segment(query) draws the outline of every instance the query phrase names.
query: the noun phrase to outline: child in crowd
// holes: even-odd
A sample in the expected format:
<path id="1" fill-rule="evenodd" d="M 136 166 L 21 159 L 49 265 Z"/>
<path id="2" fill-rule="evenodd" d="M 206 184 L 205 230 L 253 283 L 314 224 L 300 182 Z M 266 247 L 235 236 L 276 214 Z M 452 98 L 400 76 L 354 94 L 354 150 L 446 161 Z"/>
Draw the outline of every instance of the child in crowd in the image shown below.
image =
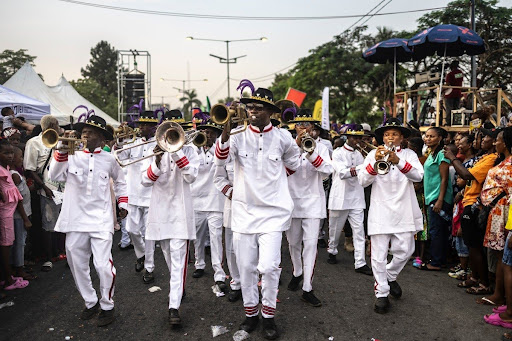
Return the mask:
<path id="1" fill-rule="evenodd" d="M 3 124 L 3 129 L 5 129 L 13 127 L 13 121 L 15 117 L 15 114 L 11 107 L 5 107 L 3 108 L 2 108 L 1 112 Z"/>
<path id="2" fill-rule="evenodd" d="M 11 290 L 25 288 L 30 283 L 22 278 L 12 276 L 12 274 L 9 260 L 10 250 L 15 238 L 14 231 L 14 222 L 13 215 L 16 208 L 23 219 L 25 227 L 30 228 L 31 224 L 26 214 L 22 202 L 23 198 L 13 181 L 9 170 L 9 166 L 12 162 L 14 157 L 14 152 L 13 148 L 6 139 L 0 139 L 0 256 L 2 276 L 1 277 L 0 286 L 4 286 L 4 290 Z"/>

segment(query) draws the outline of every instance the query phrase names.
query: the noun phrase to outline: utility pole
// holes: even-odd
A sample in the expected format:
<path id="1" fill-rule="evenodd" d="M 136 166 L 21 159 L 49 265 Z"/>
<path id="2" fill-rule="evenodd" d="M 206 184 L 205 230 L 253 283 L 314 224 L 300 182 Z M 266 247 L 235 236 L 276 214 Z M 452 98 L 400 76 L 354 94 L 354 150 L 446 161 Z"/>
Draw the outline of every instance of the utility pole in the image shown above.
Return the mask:
<path id="1" fill-rule="evenodd" d="M 471 56 L 471 84 L 472 88 L 477 86 L 476 67 L 476 58 L 475 56 Z M 475 0 L 471 0 L 470 16 L 471 24 L 471 29 L 476 32 L 475 8 Z"/>

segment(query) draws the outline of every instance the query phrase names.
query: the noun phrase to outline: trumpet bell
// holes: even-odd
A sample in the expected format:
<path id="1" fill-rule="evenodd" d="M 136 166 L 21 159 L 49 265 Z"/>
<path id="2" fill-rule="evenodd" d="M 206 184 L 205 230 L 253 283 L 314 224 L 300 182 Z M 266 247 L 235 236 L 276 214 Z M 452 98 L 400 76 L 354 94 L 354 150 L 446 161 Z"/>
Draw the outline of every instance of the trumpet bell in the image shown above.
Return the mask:
<path id="1" fill-rule="evenodd" d="M 384 175 L 388 173 L 389 173 L 391 165 L 390 164 L 388 161 L 380 160 L 378 161 L 376 161 L 374 165 L 374 168 L 379 175 Z"/>
<path id="2" fill-rule="evenodd" d="M 308 134 L 306 134 L 304 138 L 303 138 L 301 142 L 301 146 L 304 151 L 309 153 L 314 151 L 316 147 L 316 141 Z"/>
<path id="3" fill-rule="evenodd" d="M 185 133 L 183 129 L 179 124 L 174 122 L 166 121 L 159 126 L 155 134 L 155 138 L 158 145 L 164 151 L 169 153 L 176 152 L 181 149 L 186 142 Z"/>
<path id="4" fill-rule="evenodd" d="M 298 107 L 293 101 L 289 100 L 283 99 L 275 102 L 275 104 L 281 111 L 281 120 L 283 124 L 287 124 L 289 120 L 290 121 L 292 120 L 296 117 L 292 111 L 289 111 L 285 113 L 286 109 L 293 108 L 295 108 L 295 110 L 298 110 Z"/>
<path id="5" fill-rule="evenodd" d="M 57 150 L 66 151 L 69 155 L 73 155 L 77 151 L 81 151 L 85 149 L 87 145 L 87 140 L 81 139 L 76 138 L 76 131 L 67 131 L 68 137 L 60 137 L 57 131 L 53 129 L 46 129 L 42 134 L 42 143 L 48 148 L 55 148 L 59 141 L 67 143 L 67 145 L 61 147 L 56 149 Z"/>
<path id="6" fill-rule="evenodd" d="M 205 133 L 203 132 L 198 132 L 194 137 L 192 141 L 193 143 L 196 147 L 201 147 L 206 145 L 207 141 L 207 137 Z"/>
<path id="7" fill-rule="evenodd" d="M 57 144 L 59 140 L 59 135 L 56 130 L 52 129 L 46 129 L 42 134 L 42 143 L 48 148 L 54 148 Z"/>
<path id="8" fill-rule="evenodd" d="M 210 112 L 210 116 L 213 122 L 217 124 L 222 125 L 226 124 L 230 119 L 230 114 L 229 109 L 226 105 L 222 104 L 216 104 L 211 108 Z"/>

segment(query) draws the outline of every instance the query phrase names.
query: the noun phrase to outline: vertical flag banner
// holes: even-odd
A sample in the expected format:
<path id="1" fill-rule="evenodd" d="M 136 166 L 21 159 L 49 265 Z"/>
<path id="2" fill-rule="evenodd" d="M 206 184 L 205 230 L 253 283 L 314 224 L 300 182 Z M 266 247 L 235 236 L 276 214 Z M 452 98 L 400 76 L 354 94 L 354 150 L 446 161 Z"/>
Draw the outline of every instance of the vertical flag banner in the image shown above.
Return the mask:
<path id="1" fill-rule="evenodd" d="M 326 130 L 330 130 L 329 113 L 329 87 L 325 87 L 323 91 L 322 100 L 322 128 Z"/>
<path id="2" fill-rule="evenodd" d="M 313 114 L 313 119 L 317 120 L 322 121 L 322 100 L 317 100 L 314 107 Z"/>
<path id="3" fill-rule="evenodd" d="M 289 88 L 285 97 L 285 99 L 293 101 L 298 107 L 300 107 L 304 100 L 307 94 L 304 92 L 291 88 Z"/>

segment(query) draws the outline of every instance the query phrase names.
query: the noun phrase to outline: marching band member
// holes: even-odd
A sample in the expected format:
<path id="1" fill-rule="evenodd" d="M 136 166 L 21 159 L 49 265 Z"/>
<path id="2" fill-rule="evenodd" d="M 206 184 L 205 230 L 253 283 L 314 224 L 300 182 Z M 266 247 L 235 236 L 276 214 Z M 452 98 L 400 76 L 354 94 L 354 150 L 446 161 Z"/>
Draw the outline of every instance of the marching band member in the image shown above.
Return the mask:
<path id="1" fill-rule="evenodd" d="M 203 124 L 197 125 L 197 130 L 201 130 L 205 133 L 207 138 L 206 145 L 197 149 L 199 164 L 198 176 L 191 186 L 192 196 L 194 204 L 196 231 L 196 240 L 194 241 L 195 253 L 195 265 L 196 269 L 193 274 L 193 278 L 201 278 L 204 274 L 205 262 L 205 245 L 208 233 L 210 238 L 211 256 L 211 260 L 214 273 L 214 279 L 215 283 L 222 292 L 227 293 L 227 287 L 225 283 L 226 275 L 222 267 L 223 250 L 222 241 L 223 209 L 225 200 L 223 194 L 215 188 L 214 179 L 214 174 L 215 170 L 214 163 L 215 142 L 222 132 L 222 126 L 216 124 L 209 120 Z"/>
<path id="2" fill-rule="evenodd" d="M 230 137 L 230 124 L 226 124 L 215 151 L 217 165 L 224 165 L 230 156 L 234 162 L 234 174 L 232 204 L 232 222 L 233 238 L 240 276 L 246 318 L 240 328 L 251 333 L 259 323 L 259 293 L 258 288 L 259 274 L 262 274 L 262 309 L 264 338 L 274 339 L 279 336 L 274 320 L 280 271 L 282 232 L 288 230 L 293 206 L 293 201 L 289 193 L 285 166 L 292 172 L 296 170 L 299 164 L 300 150 L 288 132 L 273 127 L 270 121 L 270 114 L 281 111 L 274 104 L 272 91 L 260 87 L 249 97 L 242 97 L 240 101 L 246 105 L 250 123 L 248 130 Z"/>
<path id="3" fill-rule="evenodd" d="M 385 146 L 380 146 L 369 153 L 364 162 L 363 169 L 358 175 L 359 183 L 364 187 L 372 185 L 368 222 L 368 234 L 371 238 L 371 254 L 372 268 L 375 280 L 375 294 L 377 298 L 373 309 L 378 313 L 386 313 L 390 305 L 388 298 L 389 293 L 396 298 L 401 297 L 402 291 L 396 279 L 414 251 L 414 234 L 423 229 L 423 221 L 422 214 L 416 199 L 413 183 L 421 181 L 424 173 L 423 168 L 415 152 L 409 149 L 400 148 L 402 141 L 410 135 L 410 131 L 395 118 L 389 118 L 383 126 L 375 130 L 377 140 L 383 140 Z M 389 172 L 385 174 L 379 174 L 374 166 L 377 160 L 387 160 L 389 164 Z M 394 256 L 388 265 L 387 261 L 388 250 Z"/>
<path id="4" fill-rule="evenodd" d="M 346 135 L 347 139 L 343 147 L 336 149 L 332 156 L 332 164 L 335 170 L 328 204 L 329 212 L 329 240 L 328 253 L 329 255 L 328 264 L 337 264 L 336 256 L 338 252 L 338 246 L 341 232 L 348 218 L 352 231 L 352 235 L 354 247 L 354 264 L 356 272 L 371 276 L 372 272 L 366 263 L 365 256 L 365 246 L 364 213 L 365 206 L 364 189 L 358 182 L 357 177 L 362 168 L 364 162 L 364 158 L 358 148 L 362 148 L 361 143 L 362 138 L 365 134 L 362 125 L 356 124 L 352 129 L 348 128 L 342 135 Z"/>
<path id="5" fill-rule="evenodd" d="M 227 264 L 231 278 L 230 285 L 230 291 L 228 295 L 228 300 L 231 302 L 235 302 L 242 298 L 240 279 L 240 274 L 237 263 L 233 242 L 233 232 L 231 226 L 231 203 L 233 190 L 234 168 L 234 162 L 228 157 L 228 162 L 224 165 L 215 165 L 214 183 L 218 190 L 222 192 L 226 198 L 224 206 L 223 217 L 223 225 L 225 228 L 225 238 L 226 258 Z"/>
<path id="6" fill-rule="evenodd" d="M 303 279 L 303 288 L 302 300 L 315 307 L 321 306 L 321 302 L 314 294 L 312 288 L 314 269 L 316 263 L 318 231 L 321 219 L 326 218 L 326 198 L 322 179 L 328 177 L 333 170 L 330 160 L 328 149 L 320 142 L 311 151 L 303 150 L 297 171 L 288 177 L 288 186 L 294 205 L 290 229 L 286 231 L 293 268 L 293 275 L 287 289 L 295 291 L 299 288 L 299 284 Z M 319 121 L 314 119 L 312 111 L 308 109 L 300 109 L 295 119 L 289 123 L 295 123 L 295 129 L 297 133 L 296 142 L 300 147 L 304 137 L 312 133 L 314 123 Z"/>
<path id="7" fill-rule="evenodd" d="M 140 272 L 145 268 L 143 279 L 144 283 L 150 283 L 154 281 L 153 270 L 154 272 L 154 261 L 155 241 L 144 240 L 151 193 L 151 188 L 142 185 L 142 174 L 148 167 L 151 162 L 151 158 L 127 165 L 128 200 L 128 209 L 129 213 L 125 227 L 130 236 L 136 257 L 135 268 L 135 272 Z M 131 148 L 118 153 L 120 161 L 127 162 L 139 159 L 153 153 L 153 150 L 156 145 L 154 135 L 158 120 L 152 111 L 143 111 L 136 122 L 141 134 L 131 145 L 142 144 L 137 147 Z M 118 149 L 123 148 L 123 144 L 117 143 L 113 149 Z M 147 141 L 151 143 L 141 144 Z"/>
<path id="8" fill-rule="evenodd" d="M 146 240 L 159 241 L 170 275 L 169 310 L 169 324 L 172 326 L 181 325 L 179 310 L 185 287 L 189 248 L 189 241 L 196 239 L 193 205 L 191 198 L 190 184 L 194 182 L 198 173 L 199 159 L 193 146 L 184 145 L 178 152 L 157 154 L 142 178 L 143 186 L 153 186 L 151 195 L 146 232 Z M 154 152 L 161 152 L 160 146 L 156 146 Z"/>
<path id="9" fill-rule="evenodd" d="M 110 184 L 110 178 L 114 179 L 114 189 L 120 209 L 120 216 L 124 218 L 127 213 L 126 209 L 128 201 L 126 183 L 121 168 L 111 154 L 102 150 L 101 146 L 104 140 L 113 139 L 112 134 L 106 130 L 106 124 L 103 118 L 93 115 L 84 122 L 75 123 L 75 128 L 87 142 L 87 147 L 83 151 L 77 152 L 73 155 L 68 155 L 67 151 L 56 149 L 49 171 L 50 178 L 55 181 L 66 181 L 66 185 L 61 212 L 57 222 L 55 230 L 66 234 L 66 250 L 67 260 L 77 287 L 85 302 L 86 307 L 81 314 L 81 319 L 85 320 L 93 318 L 101 306 L 101 310 L 98 320 L 98 326 L 104 326 L 114 321 L 114 303 L 113 299 L 116 270 L 113 263 L 111 252 L 114 227 L 113 207 L 111 199 Z M 92 284 L 89 265 L 91 254 L 93 255 L 93 262 L 100 281 L 101 298 L 99 302 Z M 62 142 L 58 142 L 58 148 L 62 148 Z"/>

